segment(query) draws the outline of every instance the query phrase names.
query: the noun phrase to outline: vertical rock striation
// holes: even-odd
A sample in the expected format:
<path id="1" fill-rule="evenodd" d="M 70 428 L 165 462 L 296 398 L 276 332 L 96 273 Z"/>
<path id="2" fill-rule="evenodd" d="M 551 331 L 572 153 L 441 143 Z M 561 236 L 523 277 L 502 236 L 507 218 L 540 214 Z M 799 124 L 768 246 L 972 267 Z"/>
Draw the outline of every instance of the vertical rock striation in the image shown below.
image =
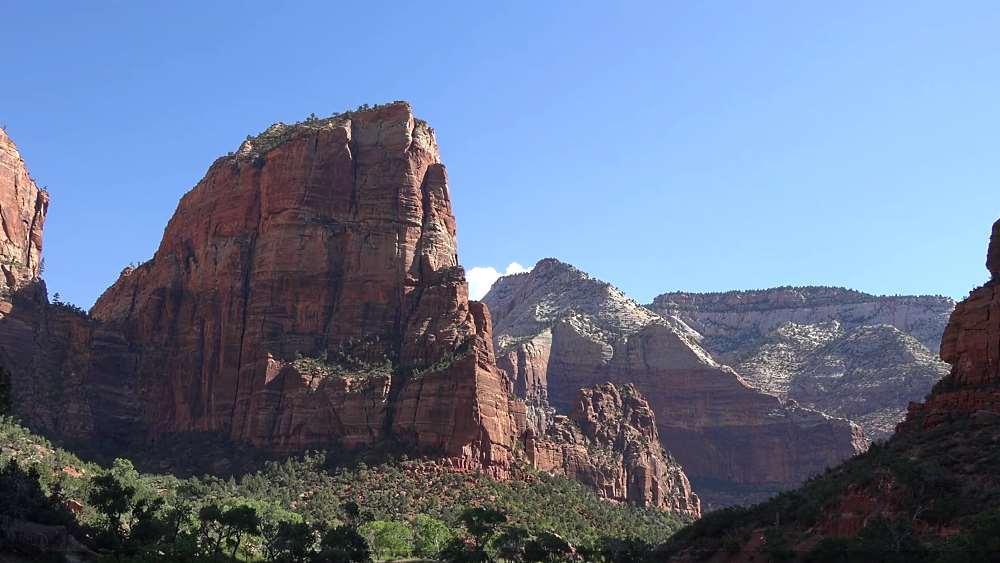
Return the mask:
<path id="1" fill-rule="evenodd" d="M 204 179 L 182 199 L 153 259 L 124 274 L 94 305 L 92 316 L 122 331 L 140 350 L 138 373 L 140 403 L 152 435 L 192 431 L 221 432 L 240 442 L 278 451 L 292 451 L 337 440 L 347 446 L 370 445 L 392 434 L 417 452 L 436 452 L 497 467 L 508 466 L 516 422 L 492 359 L 488 316 L 482 307 L 470 306 L 463 272 L 457 261 L 455 230 L 446 174 L 431 127 L 414 117 L 407 103 L 395 103 L 368 111 L 290 126 L 277 124 L 212 165 Z"/>
<path id="2" fill-rule="evenodd" d="M 661 445 L 652 409 L 634 385 L 601 384 L 581 390 L 569 416 L 556 416 L 548 432 L 539 438 L 531 431 L 526 436 L 525 445 L 530 462 L 540 470 L 571 476 L 592 487 L 603 497 L 620 502 L 628 502 L 660 508 L 695 517 L 700 516 L 700 500 L 693 491 L 685 473 Z"/>
<path id="3" fill-rule="evenodd" d="M 41 269 L 42 233 L 50 197 L 47 192 L 38 188 L 28 171 L 16 146 L 4 130 L 0 129 L 0 293 L 8 300 L 11 294 L 38 280 Z"/>
<path id="4" fill-rule="evenodd" d="M 483 470 L 498 478 L 516 477 L 530 463 L 546 471 L 580 477 L 606 498 L 699 515 L 699 506 L 684 473 L 660 446 L 648 407 L 632 389 L 622 394 L 614 387 L 584 393 L 591 406 L 576 418 L 584 427 L 554 423 L 543 400 L 527 405 L 513 394 L 508 375 L 497 367 L 490 314 L 485 304 L 470 301 L 463 268 L 458 265 L 456 234 L 447 177 L 431 127 L 413 116 L 408 103 L 397 103 L 289 126 L 278 123 L 211 165 L 205 177 L 182 198 L 153 258 L 140 266 L 126 268 L 87 315 L 68 306 L 49 304 L 37 273 L 46 196 L 31 185 L 13 146 L 6 144 L 0 198 L 4 219 L 27 225 L 35 204 L 35 226 L 8 228 L 0 249 L 8 258 L 5 287 L 15 292 L 0 306 L 0 373 L 13 389 L 15 411 L 34 428 L 66 440 L 102 444 L 106 453 L 120 454 L 152 443 L 168 452 L 178 436 L 198 444 L 249 445 L 279 456 L 313 447 L 346 450 L 391 446 L 412 454 L 443 458 L 454 468 Z M 564 457 L 528 456 L 522 447 L 528 440 Z M 554 442 L 557 432 L 568 432 L 573 444 Z"/>
<path id="5" fill-rule="evenodd" d="M 648 400 L 656 414 L 660 438 L 700 488 L 702 499 L 712 503 L 714 498 L 707 490 L 723 482 L 741 487 L 788 487 L 864 449 L 865 443 L 858 427 L 844 420 L 826 416 L 751 388 L 732 369 L 716 362 L 698 343 L 698 334 L 676 318 L 661 317 L 625 296 L 617 289 L 557 260 L 548 259 L 540 261 L 530 273 L 501 277 L 485 298 L 497 322 L 495 334 L 500 366 L 511 377 L 514 387 L 530 401 L 546 401 L 562 413 L 570 412 L 578 389 L 608 381 L 633 384 Z"/>

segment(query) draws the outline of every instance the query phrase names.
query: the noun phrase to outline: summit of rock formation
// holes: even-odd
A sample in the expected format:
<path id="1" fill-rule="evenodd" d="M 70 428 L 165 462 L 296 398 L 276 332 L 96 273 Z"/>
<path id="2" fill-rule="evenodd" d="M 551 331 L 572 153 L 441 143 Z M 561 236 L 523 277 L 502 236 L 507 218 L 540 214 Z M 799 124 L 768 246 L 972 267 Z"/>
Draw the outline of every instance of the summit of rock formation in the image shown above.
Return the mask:
<path id="1" fill-rule="evenodd" d="M 861 326 L 887 324 L 911 335 L 932 351 L 937 351 L 942 333 L 955 304 L 954 300 L 939 296 L 878 296 L 839 287 L 810 286 L 806 287 L 782 287 L 758 290 L 705 293 L 674 292 L 658 295 L 648 307 L 659 314 L 676 316 L 705 337 L 704 345 L 723 361 L 736 363 L 773 330 L 789 322 L 801 325 L 809 325 L 838 321 L 846 331 Z"/>
<path id="2" fill-rule="evenodd" d="M 203 180 L 183 197 L 152 260 L 124 273 L 90 311 L 95 318 L 121 331 L 139 351 L 135 369 L 143 418 L 151 435 L 195 431 L 220 432 L 237 441 L 274 451 L 292 451 L 337 441 L 347 447 L 373 444 L 391 435 L 416 452 L 434 452 L 503 469 L 508 464 L 517 426 L 501 378 L 493 363 L 488 311 L 469 302 L 464 274 L 458 262 L 448 182 L 432 129 L 414 117 L 407 103 L 395 103 L 329 120 L 310 120 L 294 126 L 276 125 L 213 164 Z"/>
<path id="3" fill-rule="evenodd" d="M 730 502 L 711 491 L 738 488 L 775 490 L 788 487 L 866 448 L 859 427 L 751 388 L 733 369 L 719 363 L 698 344 L 699 335 L 678 318 L 658 316 L 613 287 L 555 259 L 540 260 L 531 272 L 500 278 L 484 299 L 494 316 L 498 363 L 511 379 L 515 392 L 528 402 L 530 422 L 545 427 L 550 407 L 561 413 L 570 412 L 578 389 L 606 381 L 621 384 L 632 383 L 648 400 L 656 416 L 660 436 L 666 448 L 681 462 L 703 500 L 716 505 Z"/>
<path id="4" fill-rule="evenodd" d="M 801 487 L 754 508 L 736 513 L 713 515 L 683 531 L 659 551 L 663 561 L 752 561 L 770 558 L 792 561 L 873 561 L 877 560 L 922 561 L 985 561 L 995 557 L 996 536 L 1000 531 L 996 502 L 1000 495 L 996 466 L 1000 453 L 1000 300 L 997 266 L 1000 254 L 997 222 L 986 261 L 992 278 L 959 303 L 951 315 L 941 345 L 941 356 L 952 368 L 922 403 L 911 403 L 905 419 L 890 439 Z M 731 538 L 727 546 L 720 538 Z"/>

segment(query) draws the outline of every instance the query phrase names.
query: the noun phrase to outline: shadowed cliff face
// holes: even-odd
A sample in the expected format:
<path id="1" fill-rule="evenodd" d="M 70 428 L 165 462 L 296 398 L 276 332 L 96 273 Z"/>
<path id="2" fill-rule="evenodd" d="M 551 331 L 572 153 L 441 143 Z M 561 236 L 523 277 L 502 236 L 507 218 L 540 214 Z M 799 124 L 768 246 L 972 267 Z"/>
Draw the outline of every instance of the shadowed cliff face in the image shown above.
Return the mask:
<path id="1" fill-rule="evenodd" d="M 716 362 L 697 342 L 698 335 L 678 319 L 661 317 L 632 301 L 615 288 L 551 258 L 538 263 L 532 272 L 500 278 L 485 298 L 497 322 L 495 336 L 500 367 L 508 373 L 514 387 L 531 404 L 549 403 L 562 412 L 569 412 L 578 388 L 603 382 L 632 383 L 646 397 L 656 414 L 660 438 L 696 483 L 726 482 L 738 485 L 787 487 L 864 449 L 865 443 L 856 425 L 787 403 L 750 387 L 733 370 Z M 711 503 L 713 496 L 702 487 L 699 494 Z"/>

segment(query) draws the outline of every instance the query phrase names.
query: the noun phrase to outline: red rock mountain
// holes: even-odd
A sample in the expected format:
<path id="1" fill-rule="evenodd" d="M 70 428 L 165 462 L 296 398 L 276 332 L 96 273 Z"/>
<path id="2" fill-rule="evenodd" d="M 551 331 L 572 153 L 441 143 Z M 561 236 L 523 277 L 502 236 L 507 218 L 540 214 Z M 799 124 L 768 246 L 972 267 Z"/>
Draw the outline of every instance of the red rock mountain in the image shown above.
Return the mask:
<path id="1" fill-rule="evenodd" d="M 1000 546 L 1000 513 L 997 509 L 1000 487 L 996 466 L 1000 456 L 1000 270 L 1000 220 L 994 226 L 986 263 L 992 279 L 956 306 L 944 333 L 940 357 L 952 365 L 950 373 L 934 387 L 924 402 L 911 404 L 906 418 L 892 438 L 796 490 L 742 513 L 710 515 L 702 522 L 680 532 L 671 543 L 660 550 L 661 559 L 675 561 L 758 561 L 762 560 L 817 561 L 993 561 Z"/>
<path id="2" fill-rule="evenodd" d="M 436 452 L 504 472 L 509 467 L 519 412 L 504 391 L 502 376 L 494 366 L 488 311 L 468 301 L 466 281 L 457 260 L 455 229 L 446 174 L 431 127 L 413 116 L 407 104 L 394 104 L 371 111 L 289 127 L 277 125 L 212 165 L 204 179 L 182 199 L 153 259 L 126 272 L 94 305 L 92 316 L 119 330 L 140 350 L 136 375 L 142 412 L 152 435 L 190 431 L 223 432 L 238 441 L 273 450 L 292 451 L 336 441 L 348 447 L 373 444 L 391 434 L 417 453 Z"/>
<path id="3" fill-rule="evenodd" d="M 866 445 L 857 425 L 795 405 L 750 387 L 730 368 L 715 361 L 698 343 L 698 335 L 678 319 L 660 316 L 637 304 L 616 288 L 554 259 L 541 260 L 531 272 L 500 278 L 484 299 L 496 319 L 495 339 L 499 364 L 508 374 L 517 393 L 526 399 L 530 413 L 546 413 L 546 405 L 568 413 L 579 388 L 607 381 L 632 384 L 648 398 L 658 422 L 659 436 L 692 478 L 701 498 L 712 506 L 762 498 L 771 492 L 793 486 L 810 476 L 863 450 Z"/>
<path id="4" fill-rule="evenodd" d="M 36 269 L 13 272 L 36 290 L 29 298 L 7 300 L 0 322 L 0 350 L 8 351 L 1 367 L 11 376 L 15 411 L 34 428 L 70 441 L 102 444 L 119 452 L 171 438 L 204 433 L 281 455 L 309 448 L 356 449 L 392 444 L 411 454 L 439 457 L 460 468 L 482 469 L 499 478 L 510 478 L 522 464 L 544 457 L 522 449 L 530 422 L 524 402 L 514 396 L 505 374 L 496 367 L 488 308 L 469 299 L 464 271 L 458 264 L 455 224 L 447 180 L 432 128 L 414 116 L 408 104 L 402 102 L 287 126 L 278 123 L 213 164 L 202 181 L 183 197 L 153 258 L 136 268 L 127 268 L 87 315 L 65 306 L 49 305 Z M 682 471 L 656 441 L 651 420 L 636 417 L 642 399 L 629 395 L 629 401 L 601 401 L 600 423 L 613 425 L 601 433 L 565 426 L 582 449 L 560 463 L 549 455 L 542 470 L 575 475 L 589 467 L 588 481 L 604 497 L 698 515 L 698 503 Z M 28 216 L 29 202 L 13 199 L 26 185 L 20 174 L 0 187 L 4 217 Z M 37 237 L 10 249 L 28 264 L 37 264 L 42 226 L 37 220 Z M 597 446 L 622 449 L 611 462 L 586 457 Z M 529 434 L 536 444 L 549 444 L 549 435 Z"/>
<path id="5" fill-rule="evenodd" d="M 660 442 L 653 411 L 634 385 L 603 384 L 581 390 L 569 416 L 555 416 L 547 432 L 539 437 L 529 430 L 525 438 L 526 451 L 532 465 L 540 470 L 571 476 L 594 488 L 603 497 L 621 502 L 641 500 L 641 504 L 657 507 L 696 517 L 700 515 L 700 499 L 692 492 L 689 480 L 681 468 L 664 449 Z"/>
<path id="6" fill-rule="evenodd" d="M 48 193 L 38 188 L 29 173 L 15 145 L 4 130 L 0 129 L 0 203 L 0 274 L 0 294 L 8 295 L 24 287 L 38 279 L 41 266 L 42 232 L 49 201 Z"/>

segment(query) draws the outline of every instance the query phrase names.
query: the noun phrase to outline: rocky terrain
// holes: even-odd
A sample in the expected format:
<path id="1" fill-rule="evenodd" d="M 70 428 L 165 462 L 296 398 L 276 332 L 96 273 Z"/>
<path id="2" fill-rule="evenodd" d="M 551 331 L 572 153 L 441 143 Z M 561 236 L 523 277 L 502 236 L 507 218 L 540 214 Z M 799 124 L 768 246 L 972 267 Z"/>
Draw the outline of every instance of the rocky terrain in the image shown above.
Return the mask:
<path id="1" fill-rule="evenodd" d="M 1000 514 L 996 509 L 1000 494 L 1000 481 L 995 470 L 1000 454 L 1000 322 L 996 311 L 1000 310 L 1000 220 L 994 226 L 986 263 L 992 279 L 955 307 L 942 339 L 941 357 L 952 366 L 948 375 L 938 383 L 924 402 L 910 404 L 905 420 L 891 439 L 797 489 L 751 509 L 729 511 L 710 516 L 682 532 L 660 551 L 661 561 L 752 561 L 756 560 L 851 561 L 987 561 L 995 559 L 1000 531 Z"/>
<path id="2" fill-rule="evenodd" d="M 603 384 L 581 390 L 568 417 L 563 415 L 555 416 L 548 431 L 539 439 L 530 430 L 525 437 L 525 448 L 532 465 L 543 471 L 571 476 L 595 489 L 605 498 L 624 502 L 630 499 L 645 499 L 649 505 L 692 516 L 700 516 L 700 503 L 681 467 L 661 445 L 652 409 L 634 385 Z"/>
<path id="3" fill-rule="evenodd" d="M 904 296 L 882 297 L 834 287 L 787 287 L 764 290 L 717 293 L 668 293 L 657 297 L 649 307 L 664 315 L 676 315 L 700 334 L 700 343 L 717 358 L 732 365 L 752 385 L 767 392 L 860 424 L 870 440 L 885 439 L 902 419 L 908 402 L 923 399 L 936 381 L 948 373 L 948 366 L 936 356 L 947 319 L 955 305 L 951 299 L 932 296 Z"/>
<path id="4" fill-rule="evenodd" d="M 508 378 L 496 365 L 489 312 L 485 305 L 470 301 L 463 269 L 459 265 L 447 176 L 432 130 L 404 101 L 290 125 L 276 124 L 211 165 L 205 177 L 181 200 L 153 259 L 125 270 L 88 313 L 49 301 L 40 274 L 41 227 L 48 196 L 33 187 L 12 143 L 4 136 L 9 173 L 0 177 L 3 216 L 28 227 L 8 228 L 9 280 L 0 315 L 0 367 L 13 411 L 34 429 L 71 444 L 98 446 L 111 456 L 211 437 L 278 457 L 314 448 L 348 452 L 381 449 L 434 458 L 459 471 L 480 470 L 497 479 L 509 479 L 534 460 L 546 471 L 582 477 L 605 497 L 697 516 L 700 508 L 681 469 L 660 446 L 638 395 L 600 388 L 585 392 L 597 410 L 556 426 L 513 394 Z"/>
<path id="5" fill-rule="evenodd" d="M 843 288 L 829 287 L 782 287 L 771 289 L 714 293 L 665 293 L 655 298 L 648 308 L 660 314 L 676 316 L 705 337 L 703 345 L 726 362 L 738 362 L 743 355 L 752 350 L 775 329 L 787 323 L 811 325 L 837 321 L 847 330 L 863 326 L 890 325 L 915 338 L 931 351 L 937 351 L 942 333 L 956 304 L 950 298 L 936 296 L 877 296 Z"/>
<path id="6" fill-rule="evenodd" d="M 717 362 L 698 342 L 699 335 L 678 318 L 660 316 L 625 296 L 617 289 L 555 259 L 541 260 L 530 273 L 501 277 L 484 299 L 494 316 L 498 363 L 510 378 L 515 392 L 526 400 L 537 424 L 545 426 L 547 407 L 563 413 L 570 413 L 578 388 L 606 381 L 634 384 L 652 406 L 664 445 L 682 464 L 702 498 L 710 506 L 748 499 L 752 491 L 765 492 L 793 485 L 831 465 L 864 450 L 866 444 L 858 426 L 779 399 L 750 387 L 734 370 Z"/>

